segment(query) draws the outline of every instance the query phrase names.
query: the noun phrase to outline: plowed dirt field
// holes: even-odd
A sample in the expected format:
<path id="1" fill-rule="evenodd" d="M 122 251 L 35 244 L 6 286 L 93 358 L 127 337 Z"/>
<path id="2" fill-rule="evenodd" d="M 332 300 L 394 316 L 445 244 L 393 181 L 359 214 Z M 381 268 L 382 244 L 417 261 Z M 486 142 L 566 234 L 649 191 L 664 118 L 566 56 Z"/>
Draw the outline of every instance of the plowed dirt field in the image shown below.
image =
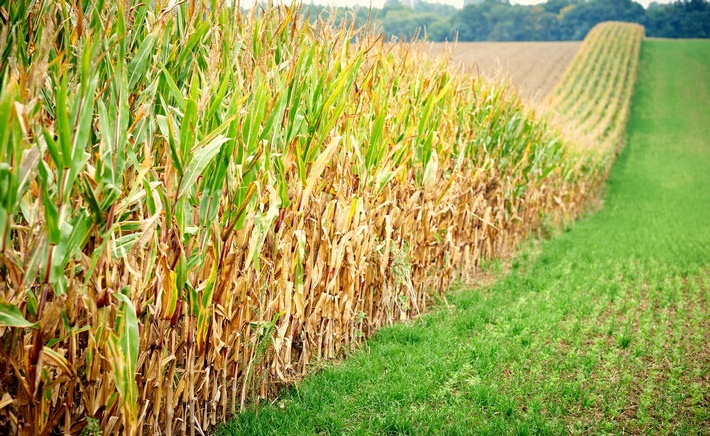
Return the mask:
<path id="1" fill-rule="evenodd" d="M 461 64 L 475 72 L 491 77 L 498 78 L 509 77 L 524 97 L 539 101 L 547 95 L 557 82 L 577 52 L 581 42 L 467 42 L 454 45 L 443 43 L 432 43 L 429 48 L 431 55 L 436 55 L 445 51 L 453 49 L 452 55 L 455 62 Z"/>

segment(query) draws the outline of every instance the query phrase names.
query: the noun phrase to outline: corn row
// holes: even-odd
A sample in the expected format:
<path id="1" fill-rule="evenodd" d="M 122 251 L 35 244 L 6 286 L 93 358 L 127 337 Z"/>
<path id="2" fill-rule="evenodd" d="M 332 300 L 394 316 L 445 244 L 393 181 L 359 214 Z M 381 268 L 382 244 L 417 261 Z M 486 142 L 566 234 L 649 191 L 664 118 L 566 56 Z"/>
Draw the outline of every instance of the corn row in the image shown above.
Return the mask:
<path id="1" fill-rule="evenodd" d="M 572 65 L 548 98 L 548 104 L 558 115 L 560 122 L 565 128 L 568 137 L 575 138 L 572 142 L 597 154 L 596 158 L 605 163 L 593 164 L 607 170 L 621 144 L 636 73 L 641 42 L 644 36 L 643 26 L 627 23 L 606 22 L 597 26 L 590 31 Z"/>

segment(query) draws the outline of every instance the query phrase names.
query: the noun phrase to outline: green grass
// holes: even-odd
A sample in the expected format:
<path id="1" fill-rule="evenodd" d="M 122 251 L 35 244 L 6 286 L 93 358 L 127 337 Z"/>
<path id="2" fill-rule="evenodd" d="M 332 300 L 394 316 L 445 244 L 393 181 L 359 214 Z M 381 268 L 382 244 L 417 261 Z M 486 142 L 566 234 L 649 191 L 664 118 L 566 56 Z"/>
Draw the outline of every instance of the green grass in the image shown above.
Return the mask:
<path id="1" fill-rule="evenodd" d="M 710 427 L 710 178 L 710 41 L 646 41 L 642 48 L 640 69 L 628 130 L 628 144 L 611 172 L 603 209 L 544 243 L 529 245 L 514 261 L 507 276 L 487 288 L 456 290 L 442 307 L 409 324 L 383 329 L 358 352 L 310 377 L 297 388 L 286 391 L 274 404 L 245 412 L 218 430 L 219 434 L 462 434 L 661 433 L 700 434 Z"/>

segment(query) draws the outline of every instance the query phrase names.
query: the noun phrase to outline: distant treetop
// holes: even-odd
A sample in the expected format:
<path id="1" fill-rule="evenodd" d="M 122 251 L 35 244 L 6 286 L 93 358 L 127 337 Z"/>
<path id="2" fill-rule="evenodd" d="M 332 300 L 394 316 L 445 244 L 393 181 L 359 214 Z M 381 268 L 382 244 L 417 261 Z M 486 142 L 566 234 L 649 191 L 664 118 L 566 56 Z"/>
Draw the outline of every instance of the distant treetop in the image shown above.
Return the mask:
<path id="1" fill-rule="evenodd" d="M 652 3 L 646 10 L 642 5 L 631 0 L 550 0 L 538 5 L 515 5 L 506 0 L 465 0 L 463 10 L 439 3 L 428 3 L 421 0 L 387 0 L 383 8 L 369 11 L 365 8 L 354 9 L 336 8 L 338 19 L 353 19 L 358 24 L 364 24 L 370 16 L 386 36 L 402 39 L 425 36 L 431 41 L 531 41 L 581 40 L 593 26 L 604 21 L 618 21 L 633 22 L 645 25 L 647 36 L 670 38 L 710 38 L 710 2 L 706 0 L 682 0 L 667 4 Z M 303 5 L 313 12 L 312 16 L 329 13 L 326 7 Z"/>

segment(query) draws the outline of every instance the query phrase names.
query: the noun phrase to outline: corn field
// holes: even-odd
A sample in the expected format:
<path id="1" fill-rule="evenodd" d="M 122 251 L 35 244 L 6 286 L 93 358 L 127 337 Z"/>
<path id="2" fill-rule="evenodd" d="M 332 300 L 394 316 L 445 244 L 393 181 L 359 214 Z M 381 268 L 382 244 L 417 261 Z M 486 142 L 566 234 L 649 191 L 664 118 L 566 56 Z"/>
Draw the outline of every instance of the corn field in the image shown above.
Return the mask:
<path id="1" fill-rule="evenodd" d="M 635 82 L 641 43 L 644 37 L 644 26 L 630 23 L 607 22 L 598 25 L 590 31 L 570 67 L 547 99 L 547 103 L 561 119 L 559 123 L 578 146 L 583 146 L 590 152 L 596 151 L 606 162 L 607 169 L 623 141 L 633 87 Z"/>
<path id="2" fill-rule="evenodd" d="M 575 217 L 600 183 L 604 172 L 543 116 L 527 109 L 507 87 L 452 71 L 445 58 L 431 60 L 410 46 L 389 44 L 366 30 L 301 18 L 298 8 L 268 7 L 245 12 L 217 1 L 38 1 L 0 3 L 0 236 L 0 432 L 4 434 L 115 434 L 198 434 L 306 373 L 312 362 L 336 357 L 385 324 L 416 316 L 457 277 L 471 277 L 482 259 L 502 254 L 547 218 L 555 222 Z M 622 90 L 594 87 L 613 103 L 612 126 L 622 122 L 628 104 L 628 83 Z M 591 88 L 567 78 L 564 86 L 592 101 Z M 619 29 L 612 35 L 628 44 Z"/>

